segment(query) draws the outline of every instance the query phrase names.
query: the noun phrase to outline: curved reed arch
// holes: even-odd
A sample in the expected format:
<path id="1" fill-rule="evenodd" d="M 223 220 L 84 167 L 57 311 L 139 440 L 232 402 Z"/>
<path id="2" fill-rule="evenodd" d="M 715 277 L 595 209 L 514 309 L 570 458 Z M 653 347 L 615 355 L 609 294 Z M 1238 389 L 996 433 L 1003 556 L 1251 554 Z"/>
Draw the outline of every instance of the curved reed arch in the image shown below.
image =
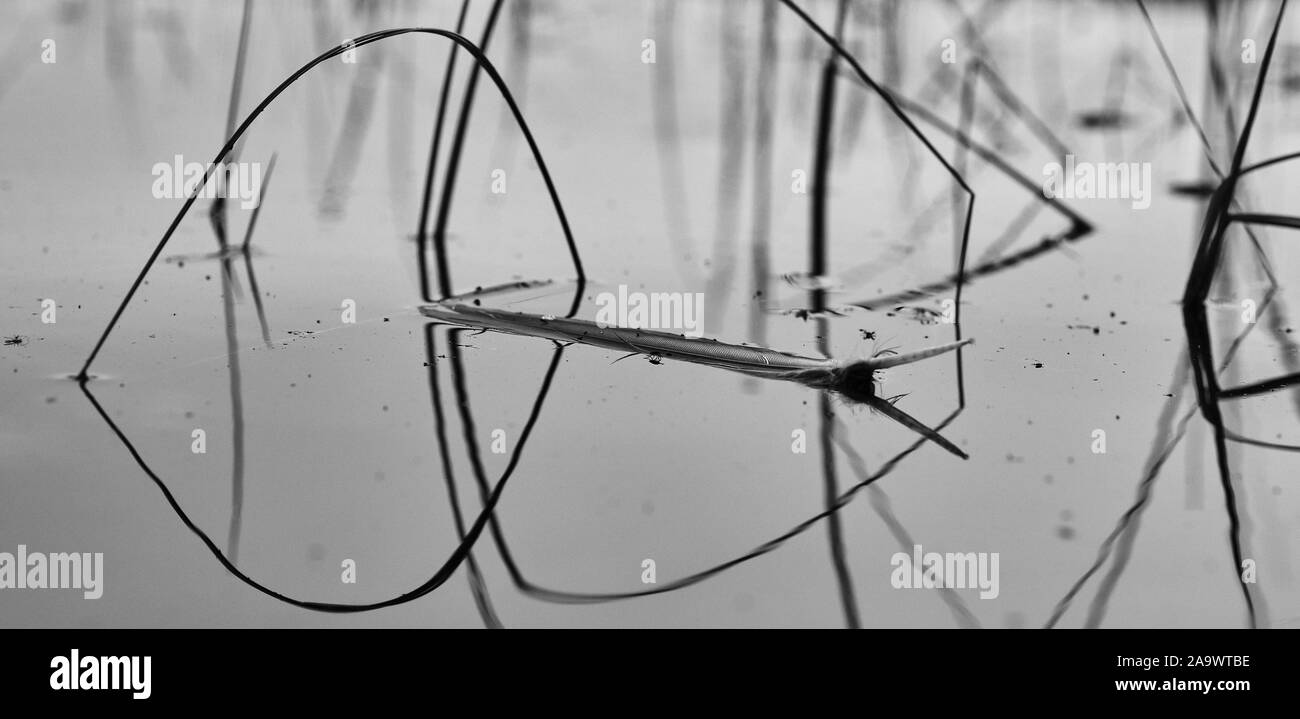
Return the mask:
<path id="1" fill-rule="evenodd" d="M 428 34 L 447 38 L 468 52 L 479 66 L 486 71 L 506 102 L 526 140 L 541 173 L 559 220 L 579 282 L 585 281 L 585 274 L 572 232 L 557 191 L 541 152 L 511 92 L 493 65 L 473 42 L 454 32 L 435 28 L 408 27 L 377 31 L 339 45 L 319 55 L 284 80 L 253 109 L 234 132 L 205 171 L 202 178 L 161 238 L 110 320 L 76 377 L 79 382 L 85 383 L 90 378 L 89 369 L 146 276 L 207 183 L 216 166 L 224 160 L 252 124 L 278 96 L 314 67 L 349 50 L 390 38 L 411 33 Z"/>

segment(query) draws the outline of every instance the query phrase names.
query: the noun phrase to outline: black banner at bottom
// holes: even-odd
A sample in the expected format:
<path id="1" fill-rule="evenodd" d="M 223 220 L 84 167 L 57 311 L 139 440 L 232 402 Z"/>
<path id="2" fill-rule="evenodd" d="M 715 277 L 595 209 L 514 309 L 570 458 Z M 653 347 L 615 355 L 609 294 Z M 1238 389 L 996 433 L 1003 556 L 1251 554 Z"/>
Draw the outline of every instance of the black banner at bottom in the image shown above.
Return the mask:
<path id="1" fill-rule="evenodd" d="M 532 631 L 505 633 L 433 630 L 5 630 L 0 655 L 0 689 L 13 707 L 30 700 L 43 708 L 86 703 L 133 707 L 238 707 L 278 698 L 302 707 L 384 697 L 385 702 L 464 696 L 479 689 L 495 704 L 566 701 L 595 708 L 597 696 L 610 691 L 663 707 L 667 694 L 736 707 L 752 703 L 824 701 L 827 690 L 863 697 L 892 697 L 956 707 L 997 706 L 998 700 L 1101 701 L 1122 705 L 1138 701 L 1185 704 L 1228 701 L 1240 706 L 1295 697 L 1297 659 L 1288 633 L 1279 631 L 1025 631 L 879 630 L 863 632 L 759 631 Z"/>

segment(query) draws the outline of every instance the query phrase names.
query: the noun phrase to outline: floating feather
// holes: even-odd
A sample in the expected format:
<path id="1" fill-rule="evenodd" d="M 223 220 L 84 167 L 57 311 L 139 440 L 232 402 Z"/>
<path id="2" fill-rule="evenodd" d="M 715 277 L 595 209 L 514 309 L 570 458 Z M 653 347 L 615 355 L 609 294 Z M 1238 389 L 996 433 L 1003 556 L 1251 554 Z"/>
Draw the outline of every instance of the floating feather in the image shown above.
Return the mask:
<path id="1" fill-rule="evenodd" d="M 970 338 L 912 352 L 851 360 L 809 357 L 755 346 L 731 344 L 708 338 L 693 338 L 661 331 L 600 325 L 592 321 L 515 312 L 456 303 L 438 303 L 420 307 L 425 316 L 451 324 L 519 335 L 537 337 L 707 365 L 761 378 L 796 382 L 812 388 L 834 392 L 852 401 L 864 403 L 963 458 L 968 456 L 946 439 L 875 393 L 875 371 L 914 362 L 949 352 L 972 342 Z"/>

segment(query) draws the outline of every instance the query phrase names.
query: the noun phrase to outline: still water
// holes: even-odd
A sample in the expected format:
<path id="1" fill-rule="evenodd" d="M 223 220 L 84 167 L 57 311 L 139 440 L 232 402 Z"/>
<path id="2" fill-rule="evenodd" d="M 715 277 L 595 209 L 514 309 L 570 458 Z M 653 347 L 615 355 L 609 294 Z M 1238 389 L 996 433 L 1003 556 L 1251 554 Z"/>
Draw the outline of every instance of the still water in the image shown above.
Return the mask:
<path id="1" fill-rule="evenodd" d="M 875 90 L 788 3 L 471 0 L 462 34 L 483 47 L 532 131 L 537 156 L 491 78 L 481 74 L 466 104 L 472 58 L 457 52 L 425 227 L 444 226 L 445 258 L 417 238 L 451 42 L 429 33 L 392 36 L 327 59 L 285 90 L 246 130 L 235 157 L 263 198 L 234 193 L 217 225 L 205 197 L 184 215 L 95 358 L 85 387 L 73 381 L 185 200 L 173 182 L 187 163 L 212 163 L 233 129 L 286 77 L 330 47 L 389 27 L 457 28 L 460 2 L 5 2 L 0 87 L 0 551 L 103 553 L 102 597 L 70 589 L 0 589 L 0 626 L 427 626 L 1200 627 L 1299 626 L 1297 459 L 1285 449 L 1228 441 L 1228 504 L 1211 425 L 1199 411 L 1181 302 L 1212 190 L 1233 156 L 1278 5 L 1149 3 L 1151 27 L 1134 3 L 865 2 L 794 3 L 857 60 Z M 501 311 L 594 320 L 602 292 L 701 293 L 702 337 L 813 357 L 860 358 L 976 338 L 958 353 L 881 371 L 876 391 L 970 456 L 964 460 L 873 409 L 803 386 L 645 354 L 439 323 L 420 310 L 448 290 Z M 1296 372 L 1288 270 L 1300 259 L 1286 228 L 1232 229 L 1205 306 L 1224 388 Z M 1295 151 L 1300 19 L 1284 17 L 1245 164 Z M 1281 446 L 1300 443 L 1299 395 L 1292 387 L 1220 403 L 1231 434 Z M 1069 164 L 1132 163 L 1130 196 L 1044 198 L 1044 178 Z M 1237 211 L 1287 214 L 1296 162 L 1258 171 L 1236 191 Z M 908 568 L 927 553 L 973 555 L 975 569 L 959 587 L 927 589 Z M 966 250 L 961 252 L 967 199 L 954 175 L 975 195 Z M 537 157 L 542 157 L 568 225 L 561 222 Z"/>

